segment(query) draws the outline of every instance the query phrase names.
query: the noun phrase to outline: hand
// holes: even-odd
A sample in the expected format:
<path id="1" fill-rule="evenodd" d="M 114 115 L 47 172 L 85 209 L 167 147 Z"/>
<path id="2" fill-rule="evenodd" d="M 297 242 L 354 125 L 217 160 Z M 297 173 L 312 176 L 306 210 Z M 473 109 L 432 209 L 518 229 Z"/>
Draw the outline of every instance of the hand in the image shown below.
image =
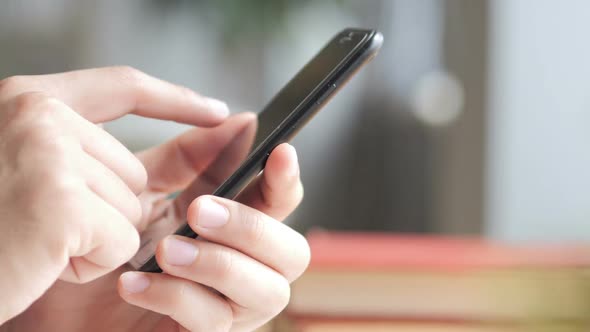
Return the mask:
<path id="1" fill-rule="evenodd" d="M 133 320 L 140 323 L 136 330 L 171 331 L 251 331 L 260 326 L 279 313 L 288 303 L 290 292 L 289 284 L 303 273 L 309 261 L 309 247 L 302 236 L 278 221 L 284 219 L 299 203 L 303 195 L 295 150 L 285 143 L 275 149 L 269 158 L 262 178 L 239 197 L 238 202 L 210 196 L 202 196 L 193 201 L 188 208 L 188 223 L 201 236 L 197 240 L 176 236 L 169 236 L 161 242 L 157 249 L 157 260 L 165 274 L 130 272 L 123 274 L 119 281 L 119 293 L 128 302 L 148 310 L 143 317 Z M 203 187 L 209 179 L 224 178 L 224 171 L 214 167 L 184 193 Z M 182 195 L 176 202 L 183 201 Z M 222 155 L 220 160 L 227 161 Z"/>
<path id="2" fill-rule="evenodd" d="M 135 273 L 124 274 L 119 281 L 121 295 L 117 293 L 116 285 L 121 273 L 128 269 L 124 266 L 94 281 L 81 285 L 58 281 L 35 304 L 3 327 L 20 331 L 163 331 L 191 330 L 196 331 L 249 331 L 269 320 L 285 306 L 289 293 L 288 283 L 302 273 L 309 260 L 309 248 L 303 237 L 276 221 L 285 218 L 301 200 L 302 192 L 295 152 L 289 145 L 279 146 L 270 156 L 264 174 L 238 198 L 238 203 L 205 196 L 192 203 L 193 198 L 210 192 L 236 168 L 246 154 L 253 139 L 252 114 L 241 114 L 230 118 L 221 125 L 210 129 L 196 128 L 163 145 L 138 154 L 148 174 L 147 186 L 140 196 L 144 216 L 136 226 L 142 230 L 171 216 L 175 222 L 183 222 L 188 209 L 191 225 L 208 241 L 181 239 L 197 245 L 200 250 L 193 264 L 185 267 L 167 264 L 164 258 L 166 252 L 174 249 L 169 237 L 158 246 L 158 260 L 168 274 L 148 274 L 149 285 Z M 212 199 L 225 206 L 229 214 L 228 223 L 218 228 L 204 229 L 199 212 L 202 206 L 201 199 Z M 164 199 L 168 194 L 189 186 L 174 202 Z M 202 271 L 198 279 L 191 271 Z M 252 283 L 244 287 L 243 282 Z"/>
<path id="3" fill-rule="evenodd" d="M 140 221 L 142 210 L 136 194 L 143 192 L 147 179 L 146 170 L 141 162 L 117 141 L 93 123 L 103 122 L 131 113 L 143 116 L 177 121 L 195 125 L 212 126 L 221 122 L 228 113 L 224 104 L 201 97 L 188 90 L 153 78 L 129 68 L 106 68 L 53 75 L 26 77 L 13 77 L 0 81 L 0 219 L 0 293 L 3 299 L 0 305 L 0 324 L 26 309 L 36 300 L 59 278 L 72 282 L 86 282 L 111 271 L 127 261 L 138 249 L 139 237 L 134 225 Z"/>
<path id="4" fill-rule="evenodd" d="M 270 154 L 264 174 L 234 202 L 210 196 L 200 196 L 188 207 L 190 224 L 203 237 L 199 240 L 173 237 L 166 238 L 158 247 L 157 258 L 167 274 L 146 274 L 129 272 L 125 266 L 93 282 L 81 285 L 58 282 L 38 301 L 24 313 L 12 321 L 12 331 L 151 331 L 155 332 L 198 331 L 251 331 L 271 318 L 283 309 L 289 298 L 289 282 L 302 273 L 309 261 L 309 248 L 304 238 L 278 221 L 284 218 L 296 207 L 303 195 L 295 151 L 284 143 Z M 204 192 L 211 192 L 239 163 L 251 140 L 242 138 L 251 136 L 251 114 L 243 114 L 231 117 L 220 126 L 210 129 L 194 129 L 163 145 L 140 154 L 148 172 L 147 190 L 142 194 L 144 206 L 152 204 L 150 224 L 156 223 L 184 204 L 191 193 L 197 196 Z M 204 227 L 202 223 L 214 222 L 216 218 L 203 216 L 201 212 L 213 200 L 228 210 L 227 223 L 218 227 Z M 153 198 L 192 179 L 193 183 L 174 201 Z M 190 245 L 196 245 L 198 252 L 193 263 L 183 267 L 181 257 L 190 260 L 193 250 Z M 167 254 L 172 254 L 174 260 L 171 265 L 166 259 Z M 174 246 L 174 238 L 184 243 Z M 119 281 L 119 294 L 115 287 Z"/>

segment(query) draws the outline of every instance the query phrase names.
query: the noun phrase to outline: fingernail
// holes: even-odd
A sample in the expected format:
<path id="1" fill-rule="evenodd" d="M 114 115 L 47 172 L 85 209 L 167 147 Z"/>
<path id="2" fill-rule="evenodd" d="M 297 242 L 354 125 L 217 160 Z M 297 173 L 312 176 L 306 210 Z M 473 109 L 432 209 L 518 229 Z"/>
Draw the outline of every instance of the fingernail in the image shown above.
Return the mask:
<path id="1" fill-rule="evenodd" d="M 165 239 L 163 255 L 165 260 L 167 264 L 178 266 L 184 266 L 189 265 L 193 263 L 198 253 L 198 248 L 192 244 L 186 241 L 179 240 L 173 237 L 169 237 Z"/>
<path id="2" fill-rule="evenodd" d="M 127 292 L 132 293 L 138 293 L 142 292 L 149 287 L 150 283 L 150 279 L 142 273 L 128 272 L 121 275 L 121 282 L 122 286 Z"/>
<path id="3" fill-rule="evenodd" d="M 207 98 L 207 103 L 211 111 L 220 117 L 227 117 L 229 114 L 229 109 L 226 103 L 216 99 L 211 98 Z"/>
<path id="4" fill-rule="evenodd" d="M 227 209 L 219 204 L 213 200 L 208 198 L 204 198 L 199 201 L 199 206 L 198 215 L 196 223 L 198 226 L 206 228 L 217 228 L 221 227 L 227 223 L 229 218 L 229 213 Z"/>

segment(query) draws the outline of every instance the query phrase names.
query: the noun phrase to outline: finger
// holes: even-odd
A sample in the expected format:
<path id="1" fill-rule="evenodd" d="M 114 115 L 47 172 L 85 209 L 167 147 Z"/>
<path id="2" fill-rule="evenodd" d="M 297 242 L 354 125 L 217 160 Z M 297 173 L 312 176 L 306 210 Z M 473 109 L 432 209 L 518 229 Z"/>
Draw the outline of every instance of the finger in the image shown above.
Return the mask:
<path id="1" fill-rule="evenodd" d="M 188 209 L 188 222 L 191 228 L 201 237 L 210 241 L 231 247 L 273 268 L 290 281 L 294 280 L 301 275 L 309 263 L 310 255 L 310 249 L 304 237 L 286 225 L 279 222 L 259 211 L 234 201 L 213 196 L 202 196 L 195 200 Z"/>
<path id="2" fill-rule="evenodd" d="M 126 217 L 128 221 L 135 225 L 139 223 L 142 215 L 142 207 L 138 198 L 120 178 L 115 173 L 98 161 L 86 153 L 81 153 L 79 163 L 81 173 L 86 180 L 87 187 Z"/>
<path id="3" fill-rule="evenodd" d="M 79 209 L 89 212 L 85 215 L 86 219 L 78 223 L 85 226 L 80 231 L 80 240 L 70 248 L 70 263 L 59 278 L 66 281 L 82 283 L 87 282 L 105 274 L 126 263 L 137 251 L 139 247 L 139 235 L 136 229 L 120 212 L 90 190 L 84 195 L 83 206 Z"/>
<path id="4" fill-rule="evenodd" d="M 230 117 L 219 126 L 212 128 L 196 128 L 189 131 L 164 144 L 139 153 L 138 157 L 145 166 L 148 176 L 148 189 L 153 191 L 168 192 L 173 192 L 186 187 L 196 176 L 204 171 L 233 139 L 249 125 L 255 127 L 256 114 L 251 113 L 242 113 Z"/>
<path id="5" fill-rule="evenodd" d="M 300 203 L 303 197 L 303 186 L 301 182 L 299 168 L 296 151 L 291 145 L 285 143 L 276 147 L 272 152 L 267 161 L 263 174 L 256 179 L 252 184 L 247 187 L 237 200 L 274 218 L 281 221 L 291 214 Z"/>
<path id="6" fill-rule="evenodd" d="M 124 182 L 130 189 L 133 193 L 138 194 L 144 190 L 147 182 L 147 173 L 144 166 L 139 159 L 120 142 L 102 128 L 98 127 L 76 114 L 71 113 L 72 117 L 79 117 L 77 127 L 73 129 L 76 131 L 85 152 L 106 166 Z"/>
<path id="7" fill-rule="evenodd" d="M 191 331 L 229 331 L 232 325 L 233 317 L 232 309 L 226 300 L 206 287 L 185 279 L 163 274 L 152 274 L 136 272 L 128 272 L 121 275 L 118 285 L 118 291 L 122 298 L 129 303 L 160 314 L 169 316 L 186 330 Z"/>
<path id="8" fill-rule="evenodd" d="M 252 122 L 233 137 L 228 145 L 224 147 L 222 151 L 218 153 L 214 161 L 209 164 L 205 171 L 200 174 L 191 184 L 191 185 L 178 196 L 174 202 L 177 211 L 181 213 L 180 217 L 185 219 L 185 214 L 188 207 L 195 197 L 204 194 L 210 194 L 230 176 L 239 166 L 244 160 L 249 152 L 255 137 L 256 127 L 256 121 Z"/>
<path id="9" fill-rule="evenodd" d="M 212 288 L 218 291 L 240 306 L 271 315 L 278 314 L 288 303 L 290 292 L 289 282 L 281 275 L 272 269 L 250 257 L 234 249 L 214 243 L 186 238 L 179 236 L 170 236 L 161 242 L 156 251 L 156 257 L 159 265 L 165 273 L 196 282 Z"/>
<path id="10" fill-rule="evenodd" d="M 45 93 L 24 93 L 10 100 L 9 109 L 13 112 L 26 112 L 23 118 L 45 118 L 45 121 L 58 123 L 55 127 L 59 127 L 61 134 L 69 134 L 76 138 L 83 150 L 117 174 L 135 193 L 141 192 L 145 186 L 147 176 L 144 167 L 138 159 L 118 141 L 105 131 L 82 117 L 60 100 Z"/>
<path id="11" fill-rule="evenodd" d="M 161 119 L 202 126 L 213 126 L 221 122 L 228 114 L 227 104 L 217 100 L 201 96 L 187 88 L 182 87 L 157 79 L 130 67 L 107 67 L 101 68 L 73 71 L 64 73 L 34 76 L 19 76 L 10 78 L 2 82 L 2 93 L 0 99 L 6 99 L 25 92 L 38 91 L 50 94 L 63 101 L 93 123 L 109 121 L 130 113 L 146 117 Z"/>

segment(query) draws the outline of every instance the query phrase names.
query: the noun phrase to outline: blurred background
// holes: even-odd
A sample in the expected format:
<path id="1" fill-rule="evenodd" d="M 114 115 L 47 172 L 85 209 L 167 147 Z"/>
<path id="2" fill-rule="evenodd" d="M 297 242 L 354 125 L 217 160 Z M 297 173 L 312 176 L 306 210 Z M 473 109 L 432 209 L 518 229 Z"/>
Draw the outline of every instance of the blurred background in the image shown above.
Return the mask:
<path id="1" fill-rule="evenodd" d="M 342 91 L 293 142 L 299 152 L 307 198 L 289 222 L 302 232 L 314 227 L 332 230 L 387 230 L 405 232 L 457 234 L 480 234 L 503 241 L 590 241 L 590 84 L 590 46 L 588 42 L 590 2 L 582 0 L 555 1 L 389 0 L 354 1 L 350 0 L 301 1 L 275 0 L 238 1 L 220 0 L 121 0 L 91 1 L 61 0 L 5 0 L 0 7 L 0 78 L 18 74 L 38 74 L 109 65 L 128 65 L 228 102 L 232 111 L 259 110 L 337 31 L 349 26 L 378 28 L 386 38 L 381 54 Z M 130 116 L 107 125 L 107 129 L 134 151 L 163 142 L 188 128 L 180 124 L 147 120 Z"/>
<path id="2" fill-rule="evenodd" d="M 81 1 L 77 0 L 4 0 L 0 6 L 0 79 L 11 75 L 51 73 L 91 67 L 127 65 L 227 102 L 233 112 L 260 111 L 275 93 L 335 34 L 345 27 L 377 28 L 384 34 L 384 46 L 373 62 L 357 75 L 294 140 L 299 156 L 306 195 L 301 207 L 287 220 L 295 229 L 307 233 L 312 249 L 312 267 L 294 284 L 285 317 L 268 326 L 276 331 L 461 331 L 465 332 L 518 331 L 588 331 L 590 327 L 590 175 L 590 42 L 590 2 L 582 0 L 553 1 L 547 0 L 320 0 L 126 0 Z M 134 152 L 158 144 L 189 129 L 184 125 L 129 116 L 107 124 L 106 129 Z M 503 323 L 524 321 L 525 329 L 469 327 L 460 322 Z M 462 235 L 488 238 L 507 247 L 489 246 L 467 240 Z M 566 243 L 571 249 L 537 248 L 532 243 Z M 425 236 L 405 237 L 406 233 L 425 235 L 459 235 L 458 240 Z M 339 230 L 380 231 L 349 236 Z M 424 329 L 407 326 L 408 316 Z M 505 243 L 527 246 L 520 250 Z M 300 323 L 310 328 L 289 328 Z M 578 243 L 586 244 L 583 250 L 573 246 Z"/>

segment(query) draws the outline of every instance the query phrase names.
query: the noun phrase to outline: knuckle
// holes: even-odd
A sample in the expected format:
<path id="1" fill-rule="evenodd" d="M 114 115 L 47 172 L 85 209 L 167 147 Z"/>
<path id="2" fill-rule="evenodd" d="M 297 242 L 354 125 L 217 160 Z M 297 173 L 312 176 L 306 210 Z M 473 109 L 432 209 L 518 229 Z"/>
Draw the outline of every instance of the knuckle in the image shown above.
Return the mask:
<path id="1" fill-rule="evenodd" d="M 191 89 L 187 87 L 180 85 L 175 84 L 172 86 L 174 86 L 180 95 L 181 97 L 188 98 L 201 97 L 201 96 Z"/>
<path id="2" fill-rule="evenodd" d="M 45 199 L 50 198 L 51 200 L 60 202 L 69 199 L 69 197 L 77 194 L 79 182 L 74 175 L 70 174 L 62 168 L 51 163 L 50 165 L 46 165 L 34 170 L 30 174 L 30 179 L 36 183 L 37 192 L 41 195 L 40 199 Z"/>
<path id="3" fill-rule="evenodd" d="M 78 196 L 80 189 L 81 180 L 75 174 L 60 166 L 53 163 L 43 166 L 32 172 L 31 179 L 35 181 L 42 193 L 46 194 L 48 201 L 55 202 L 67 202 Z"/>
<path id="4" fill-rule="evenodd" d="M 52 97 L 45 93 L 41 92 L 33 91 L 35 92 L 28 92 L 22 93 L 18 95 L 14 98 L 14 108 L 18 111 L 30 111 L 33 109 L 43 108 L 48 104 L 49 104 Z"/>
<path id="5" fill-rule="evenodd" d="M 135 108 L 138 101 L 142 99 L 146 93 L 146 86 L 148 82 L 148 75 L 139 70 L 129 66 L 118 66 L 109 68 L 109 73 L 116 82 L 120 85 L 121 90 L 125 91 L 125 95 L 127 99 L 128 107 Z"/>
<path id="6" fill-rule="evenodd" d="M 37 234 L 42 234 L 44 237 L 44 250 L 49 261 L 54 264 L 54 266 L 66 267 L 69 261 L 69 255 L 68 237 L 65 232 L 56 232 L 56 228 L 64 226 L 62 220 L 56 218 L 57 220 L 54 219 L 49 222 L 36 222 L 36 230 Z"/>
<path id="7" fill-rule="evenodd" d="M 141 71 L 137 69 L 130 66 L 116 66 L 109 69 L 110 73 L 123 84 L 135 86 L 139 86 L 143 85 L 147 75 Z"/>
<path id="8" fill-rule="evenodd" d="M 166 297 L 163 307 L 168 308 L 165 313 L 173 319 L 177 321 L 181 319 L 183 310 L 187 305 L 187 281 L 181 280 L 180 282 L 175 284 L 170 290 L 170 296 Z M 190 326 L 191 331 L 196 330 L 195 326 Z"/>
<path id="9" fill-rule="evenodd" d="M 55 166 L 66 166 L 62 163 L 68 160 L 71 147 L 74 143 L 70 137 L 64 136 L 57 132 L 51 124 L 43 124 L 38 127 L 34 128 L 27 131 L 24 138 L 28 143 L 40 149 L 51 156 L 53 160 L 60 164 Z"/>
<path id="10" fill-rule="evenodd" d="M 186 305 L 187 285 L 186 281 L 183 281 L 173 287 L 170 296 L 167 300 L 168 301 L 167 306 L 171 308 L 171 310 L 168 314 L 173 318 L 179 317 L 182 310 Z"/>
<path id="11" fill-rule="evenodd" d="M 122 179 L 133 193 L 137 195 L 143 191 L 147 185 L 148 179 L 148 175 L 146 167 L 138 157 L 139 156 L 133 154 L 127 147 L 105 130 L 101 128 L 98 128 L 98 135 L 96 135 L 96 139 L 104 140 L 107 144 L 112 146 L 111 150 L 120 158 L 120 165 L 125 166 L 121 170 L 123 173 L 121 177 Z"/>
<path id="12" fill-rule="evenodd" d="M 42 181 L 58 177 L 64 174 L 69 175 L 76 174 L 75 151 L 72 147 L 77 143 L 73 138 L 55 133 L 50 130 L 37 130 L 30 128 L 21 133 L 20 139 L 21 148 L 17 154 L 16 163 L 24 167 L 32 161 L 37 161 L 40 163 L 35 166 L 29 166 L 37 169 L 42 173 L 38 176 Z"/>
<path id="13" fill-rule="evenodd" d="M 35 190 L 31 190 L 27 196 L 28 205 L 35 207 L 30 211 L 34 220 L 44 221 L 48 219 L 48 213 L 52 216 L 49 224 L 56 230 L 62 229 L 65 231 L 57 233 L 64 235 L 67 230 L 77 229 L 77 225 L 83 216 L 81 213 L 81 204 L 80 197 L 82 197 L 81 182 L 73 176 L 61 174 L 46 170 L 45 173 L 41 172 L 37 175 L 39 178 L 38 185 Z M 48 224 L 44 222 L 41 224 Z"/>
<path id="14" fill-rule="evenodd" d="M 61 117 L 59 115 L 64 105 L 58 100 L 42 92 L 26 92 L 15 97 L 12 101 L 12 110 L 10 118 L 11 120 L 22 123 L 23 121 L 31 124 L 37 129 L 49 129 L 47 128 L 59 129 L 58 121 Z"/>
<path id="15" fill-rule="evenodd" d="M 46 244 L 46 252 L 49 259 L 56 266 L 60 266 L 64 267 L 68 265 L 69 258 L 67 237 L 62 232 L 55 236 L 49 237 Z M 50 230 L 47 231 L 50 232 Z"/>
<path id="16" fill-rule="evenodd" d="M 218 247 L 214 254 L 213 263 L 213 278 L 220 280 L 228 280 L 233 272 L 233 269 L 235 257 L 235 253 L 228 248 L 222 247 Z"/>
<path id="17" fill-rule="evenodd" d="M 80 182 L 76 177 L 65 174 L 56 174 L 53 171 L 53 176 L 49 180 L 50 191 L 53 197 L 53 199 L 63 211 L 74 211 L 79 208 Z"/>
<path id="18" fill-rule="evenodd" d="M 246 243 L 250 243 L 256 245 L 262 243 L 264 239 L 266 232 L 266 224 L 262 214 L 257 212 L 251 213 L 243 210 L 240 214 L 242 217 L 242 224 L 245 230 L 243 234 L 245 238 Z"/>
<path id="19" fill-rule="evenodd" d="M 10 95 L 15 93 L 24 87 L 28 79 L 24 76 L 11 76 L 0 80 L 0 96 L 5 96 Z"/>

